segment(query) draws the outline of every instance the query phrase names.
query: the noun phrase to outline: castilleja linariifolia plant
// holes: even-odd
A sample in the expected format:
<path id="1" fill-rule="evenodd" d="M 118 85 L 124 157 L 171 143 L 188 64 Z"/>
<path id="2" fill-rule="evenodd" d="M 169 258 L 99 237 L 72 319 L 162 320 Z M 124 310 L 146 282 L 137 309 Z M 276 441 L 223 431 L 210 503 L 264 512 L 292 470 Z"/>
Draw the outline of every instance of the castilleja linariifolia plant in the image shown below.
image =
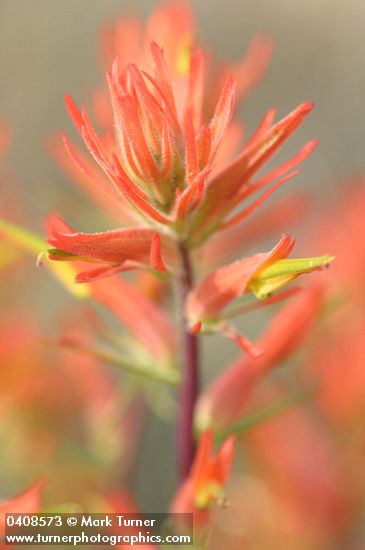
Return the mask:
<path id="1" fill-rule="evenodd" d="M 239 123 L 232 121 L 236 103 L 260 75 L 252 68 L 261 61 L 268 46 L 264 38 L 257 39 L 246 61 L 227 70 L 214 65 L 195 40 L 187 8 L 172 6 L 163 12 L 171 32 L 165 30 L 160 44 L 152 25 L 131 44 L 131 59 L 128 63 L 128 40 L 123 43 L 124 49 L 112 64 L 106 75 L 109 99 L 104 94 L 101 99 L 113 115 L 112 127 L 97 133 L 85 106 L 79 108 L 70 96 L 66 96 L 66 105 L 76 128 L 90 155 L 90 159 L 68 137 L 63 136 L 64 145 L 72 161 L 100 199 L 120 212 L 120 227 L 100 233 L 81 233 L 70 227 L 59 217 L 52 215 L 47 221 L 49 256 L 53 261 L 74 261 L 78 272 L 75 283 L 89 284 L 94 298 L 116 313 L 140 340 L 140 347 L 148 348 L 155 362 L 143 367 L 144 355 L 134 361 L 136 372 L 153 376 L 162 381 L 174 381 L 179 387 L 179 409 L 177 421 L 179 472 L 182 487 L 172 504 L 175 511 L 195 510 L 202 522 L 214 500 L 222 501 L 224 484 L 229 474 L 234 453 L 234 437 L 226 438 L 214 456 L 213 448 L 214 425 L 203 431 L 197 452 L 195 440 L 200 434 L 194 430 L 194 415 L 199 394 L 200 362 L 199 341 L 206 334 L 217 333 L 231 339 L 250 360 L 250 367 L 254 370 L 256 360 L 260 366 L 268 351 L 239 332 L 232 323 L 233 318 L 260 306 L 287 298 L 298 289 L 281 289 L 300 275 L 327 267 L 333 258 L 327 255 L 305 259 L 289 258 L 295 245 L 292 236 L 271 233 L 272 249 L 247 257 L 239 247 L 245 240 L 247 217 L 256 215 L 256 210 L 276 190 L 298 173 L 297 167 L 310 155 L 317 143 L 310 141 L 291 158 L 262 175 L 257 174 L 298 128 L 313 108 L 307 100 L 276 123 L 274 109 L 268 111 L 251 137 L 240 145 Z M 163 311 L 155 299 L 140 296 L 138 287 L 125 280 L 125 271 L 144 270 L 160 281 L 164 293 L 170 288 L 176 292 L 177 315 Z M 174 318 L 180 327 L 179 354 L 174 349 Z M 292 326 L 283 323 L 284 339 L 297 326 L 294 316 Z M 117 304 L 124 294 L 128 311 Z M 223 261 L 230 261 L 240 253 L 239 259 L 221 266 Z M 216 252 L 212 260 L 212 245 Z"/>

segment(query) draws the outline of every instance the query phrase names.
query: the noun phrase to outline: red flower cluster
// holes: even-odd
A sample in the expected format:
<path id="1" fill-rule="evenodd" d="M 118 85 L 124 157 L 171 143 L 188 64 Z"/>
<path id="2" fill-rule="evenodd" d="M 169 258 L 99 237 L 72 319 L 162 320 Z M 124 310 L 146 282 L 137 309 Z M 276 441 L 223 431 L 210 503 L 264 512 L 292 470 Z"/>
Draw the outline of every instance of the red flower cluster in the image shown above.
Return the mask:
<path id="1" fill-rule="evenodd" d="M 255 38 L 243 62 L 229 67 L 214 63 L 196 40 L 195 23 L 191 11 L 186 4 L 167 6 L 156 11 L 144 27 L 135 19 L 124 19 L 104 35 L 104 49 L 108 64 L 107 89 L 96 91 L 93 117 L 101 131 L 92 122 L 84 105 L 80 109 L 69 95 L 65 96 L 68 112 L 89 154 L 64 134 L 62 138 L 67 157 L 55 145 L 52 152 L 77 182 L 108 214 L 107 231 L 82 233 L 73 229 L 54 213 L 47 218 L 48 260 L 60 279 L 70 275 L 56 270 L 65 262 L 74 262 L 77 283 L 84 283 L 85 298 L 91 298 L 111 313 L 126 330 L 125 341 L 116 336 L 96 314 L 93 318 L 98 342 L 83 341 L 75 335 L 62 338 L 62 344 L 125 370 L 144 382 L 132 389 L 133 399 L 141 396 L 156 400 L 145 381 L 181 386 L 178 453 L 181 462 L 182 482 L 170 508 L 177 512 L 195 512 L 199 528 L 209 521 L 212 503 L 225 504 L 224 487 L 231 472 L 235 443 L 235 424 L 246 411 L 248 400 L 265 375 L 297 347 L 323 304 L 323 289 L 319 284 L 302 291 L 281 289 L 301 275 L 325 268 L 335 259 L 328 255 L 305 258 L 290 258 L 295 241 L 285 230 L 286 221 L 295 217 L 303 204 L 286 199 L 252 223 L 251 217 L 281 186 L 298 174 L 298 168 L 316 147 L 315 139 L 305 145 L 293 156 L 262 175 L 261 171 L 303 122 L 314 106 L 306 100 L 278 122 L 274 108 L 267 112 L 252 135 L 244 140 L 240 123 L 234 119 L 235 105 L 261 77 L 271 54 L 271 41 L 264 37 Z M 199 393 L 199 335 L 219 332 L 231 340 L 245 353 L 224 370 L 205 391 Z M 230 319 L 263 306 L 291 298 L 255 344 L 237 330 Z M 39 266 L 46 250 L 43 241 L 3 221 L 0 230 L 12 241 L 38 257 Z M 242 257 L 244 247 L 258 236 L 268 236 L 277 244 L 268 251 Z M 136 511 L 135 505 L 121 494 L 108 500 L 109 507 L 126 506 Z M 182 337 L 180 348 L 176 324 L 180 325 Z M 194 422 L 198 436 L 195 449 Z M 176 300 L 168 300 L 176 289 Z M 214 443 L 222 444 L 214 454 Z M 177 306 L 172 314 L 170 303 Z"/>
<path id="2" fill-rule="evenodd" d="M 97 93 L 96 116 L 106 131 L 100 135 L 95 129 L 84 106 L 80 110 L 70 96 L 66 96 L 66 105 L 78 132 L 96 164 L 92 164 L 68 137 L 63 136 L 63 142 L 71 160 L 79 172 L 79 181 L 109 211 L 120 212 L 120 227 L 102 233 L 81 233 L 75 231 L 54 215 L 47 220 L 49 244 L 54 247 L 49 253 L 51 260 L 94 263 L 94 268 L 78 272 L 76 283 L 88 283 L 129 270 L 144 269 L 164 279 L 166 287 L 170 281 L 183 281 L 183 323 L 194 347 L 197 332 L 221 332 L 254 358 L 264 354 L 257 367 L 253 365 L 247 379 L 240 359 L 217 380 L 213 390 L 199 400 L 197 425 L 215 424 L 222 415 L 233 420 L 231 413 L 220 411 L 221 403 L 237 389 L 237 395 L 279 360 L 296 337 L 297 330 L 304 331 L 316 309 L 317 295 L 304 296 L 281 313 L 258 346 L 236 331 L 227 319 L 241 313 L 246 307 L 231 310 L 227 307 L 249 292 L 267 304 L 288 297 L 293 291 L 271 296 L 274 292 L 302 274 L 323 268 L 334 259 L 330 256 L 302 259 L 288 259 L 295 241 L 286 234 L 271 251 L 244 258 L 210 272 L 194 285 L 191 264 L 195 262 L 194 271 L 204 268 L 204 256 L 214 238 L 220 242 L 215 263 L 225 256 L 225 237 L 235 231 L 233 254 L 238 250 L 246 219 L 280 187 L 298 173 L 297 167 L 313 152 L 316 142 L 312 140 L 291 158 L 263 175 L 256 175 L 300 125 L 313 107 L 307 100 L 275 124 L 275 109 L 269 109 L 254 133 L 234 156 L 241 135 L 239 124 L 232 122 L 237 91 L 241 97 L 261 75 L 262 70 L 254 70 L 255 64 L 263 69 L 269 56 L 269 41 L 263 38 L 257 39 L 244 62 L 231 70 L 215 68 L 195 39 L 195 27 L 190 10 L 185 6 L 172 6 L 158 11 L 143 30 L 135 20 L 124 21 L 115 29 L 109 30 L 106 50 L 117 55 L 107 73 L 108 95 L 102 90 Z M 138 290 L 119 280 L 109 283 L 99 280 L 92 291 L 95 298 L 113 311 L 132 331 L 152 354 L 157 354 L 168 364 L 174 332 L 156 305 L 141 297 Z M 219 494 L 229 471 L 233 447 L 231 439 L 225 443 L 215 463 L 210 457 L 213 441 L 211 432 L 207 432 L 202 439 L 194 466 L 174 503 L 189 502 L 195 508 L 204 508 Z M 130 36 L 130 52 L 121 37 Z M 238 396 L 233 402 L 239 402 L 236 414 L 244 408 Z M 161 38 L 162 47 L 156 43 L 156 37 Z M 118 301 L 118 292 L 125 298 Z"/>

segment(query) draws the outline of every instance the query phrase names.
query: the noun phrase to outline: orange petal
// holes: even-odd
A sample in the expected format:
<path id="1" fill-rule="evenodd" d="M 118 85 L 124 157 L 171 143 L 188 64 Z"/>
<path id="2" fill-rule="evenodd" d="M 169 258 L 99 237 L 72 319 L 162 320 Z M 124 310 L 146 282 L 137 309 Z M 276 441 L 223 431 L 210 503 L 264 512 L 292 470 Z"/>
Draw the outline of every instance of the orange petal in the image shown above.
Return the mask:
<path id="1" fill-rule="evenodd" d="M 155 232 L 152 228 L 143 228 L 133 227 L 92 234 L 76 232 L 64 223 L 62 219 L 52 214 L 47 220 L 48 242 L 58 250 L 81 258 L 90 259 L 101 262 L 122 263 L 128 261 L 134 261 L 148 264 L 150 260 L 151 244 L 151 240 Z M 169 258 L 173 252 L 172 244 L 165 235 L 162 241 L 162 246 Z M 56 254 L 54 259 L 58 259 Z M 72 256 L 68 259 L 72 260 Z"/>
<path id="2" fill-rule="evenodd" d="M 270 198 L 273 193 L 288 181 L 295 177 L 299 172 L 299 170 L 290 173 L 285 176 L 277 182 L 249 205 L 240 212 L 222 223 L 222 230 L 233 226 L 242 221 L 252 214 L 257 208 L 261 206 L 264 202 Z"/>
<path id="3" fill-rule="evenodd" d="M 211 133 L 212 140 L 211 153 L 214 156 L 230 122 L 233 114 L 236 89 L 236 83 L 232 75 L 229 75 L 225 81 L 221 95 L 219 99 L 211 122 L 209 126 Z"/>
<path id="4" fill-rule="evenodd" d="M 239 157 L 212 180 L 207 189 L 206 196 L 194 224 L 195 231 L 211 224 L 226 214 L 236 205 L 237 195 L 241 193 L 252 177 L 269 159 L 292 134 L 303 121 L 305 117 L 313 107 L 311 103 L 305 101 L 286 117 L 274 125 L 260 136 L 260 138 L 244 148 Z"/>
<path id="5" fill-rule="evenodd" d="M 174 95 L 172 87 L 171 78 L 163 53 L 163 49 L 158 46 L 155 42 L 151 42 L 151 50 L 153 58 L 155 63 L 156 73 L 156 79 L 164 95 L 167 99 L 169 106 L 173 113 L 175 118 L 177 118 Z"/>
<path id="6" fill-rule="evenodd" d="M 147 263 L 149 259 L 151 238 L 154 230 L 146 228 L 127 228 L 125 229 L 115 230 L 102 233 L 93 234 L 72 232 L 59 232 L 53 231 L 48 238 L 48 242 L 60 251 L 80 257 L 85 258 L 91 258 L 97 261 L 101 261 L 117 263 L 121 263 L 127 260 L 133 260 Z"/>
<path id="7" fill-rule="evenodd" d="M 161 237 L 157 233 L 153 233 L 151 239 L 150 260 L 152 267 L 158 271 L 162 272 L 166 272 L 168 271 L 162 255 L 161 246 Z"/>
<path id="8" fill-rule="evenodd" d="M 197 128 L 200 127 L 201 123 L 203 103 L 204 93 L 205 64 L 205 57 L 204 52 L 200 49 L 196 49 L 192 55 L 190 61 L 190 69 L 187 95 L 185 111 L 186 114 L 189 110 L 192 114 L 193 121 Z"/>
<path id="9" fill-rule="evenodd" d="M 219 330 L 228 338 L 234 342 L 238 347 L 248 355 L 254 358 L 260 357 L 263 353 L 263 350 L 256 345 L 246 337 L 238 332 L 231 324 L 225 323 L 223 327 Z"/>
<path id="10" fill-rule="evenodd" d="M 194 129 L 193 124 L 192 115 L 189 110 L 186 114 L 184 124 L 185 150 L 185 156 L 187 180 L 189 182 L 191 182 L 197 174 L 199 169 L 196 138 Z"/>
<path id="11" fill-rule="evenodd" d="M 242 295 L 246 292 L 249 281 L 254 274 L 270 260 L 277 259 L 288 256 L 293 246 L 290 236 L 284 236 L 278 244 L 270 252 L 260 254 L 240 260 L 219 269 L 210 274 L 197 284 L 193 290 L 189 293 L 186 306 L 188 317 L 192 323 L 201 320 L 217 317 L 227 304 Z"/>

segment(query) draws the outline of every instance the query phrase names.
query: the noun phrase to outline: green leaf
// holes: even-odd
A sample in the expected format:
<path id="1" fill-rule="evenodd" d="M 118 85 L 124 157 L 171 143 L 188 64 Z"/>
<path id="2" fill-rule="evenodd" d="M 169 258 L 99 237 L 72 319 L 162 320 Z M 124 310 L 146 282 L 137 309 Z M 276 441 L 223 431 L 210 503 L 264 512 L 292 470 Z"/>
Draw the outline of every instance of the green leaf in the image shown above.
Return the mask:
<path id="1" fill-rule="evenodd" d="M 231 435 L 237 435 L 241 436 L 251 430 L 287 411 L 289 409 L 311 398 L 314 394 L 314 388 L 306 388 L 289 395 L 280 400 L 270 404 L 262 409 L 251 412 L 241 419 L 222 430 L 218 431 L 215 435 L 216 443 L 219 444 L 223 443 L 226 438 Z"/>
<path id="2" fill-rule="evenodd" d="M 63 340 L 62 345 L 71 349 L 92 355 L 95 358 L 103 362 L 137 376 L 164 383 L 174 386 L 180 385 L 181 381 L 180 372 L 173 368 L 169 368 L 167 367 L 161 368 L 153 364 L 146 365 L 134 362 L 120 353 L 96 347 L 90 347 L 80 342 L 74 342 L 70 340 Z"/>
<path id="3" fill-rule="evenodd" d="M 78 285 L 74 283 L 76 272 L 72 265 L 68 264 L 53 262 L 47 257 L 48 244 L 40 237 L 16 225 L 1 219 L 0 220 L 0 233 L 8 243 L 11 243 L 15 248 L 24 252 L 35 258 L 39 262 L 53 275 L 55 279 L 73 295 L 79 299 L 84 299 L 89 298 L 91 294 L 88 285 Z"/>

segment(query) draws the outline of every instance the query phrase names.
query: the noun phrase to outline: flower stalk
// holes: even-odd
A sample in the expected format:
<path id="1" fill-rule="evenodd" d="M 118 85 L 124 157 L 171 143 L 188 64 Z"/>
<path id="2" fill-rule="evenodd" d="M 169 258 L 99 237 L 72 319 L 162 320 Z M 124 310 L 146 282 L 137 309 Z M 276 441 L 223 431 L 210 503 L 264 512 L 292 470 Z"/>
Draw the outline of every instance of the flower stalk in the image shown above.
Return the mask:
<path id="1" fill-rule="evenodd" d="M 190 331 L 185 312 L 185 308 L 186 298 L 193 285 L 193 275 L 189 251 L 184 243 L 180 243 L 181 264 L 182 268 L 181 275 L 178 282 L 179 286 L 181 334 L 182 350 L 182 365 L 183 377 L 180 395 L 179 406 L 179 414 L 177 430 L 178 442 L 177 440 L 179 476 L 181 481 L 185 480 L 189 474 L 190 468 L 194 458 L 195 448 L 193 432 L 193 417 L 195 404 L 199 390 L 199 346 L 197 336 Z"/>

